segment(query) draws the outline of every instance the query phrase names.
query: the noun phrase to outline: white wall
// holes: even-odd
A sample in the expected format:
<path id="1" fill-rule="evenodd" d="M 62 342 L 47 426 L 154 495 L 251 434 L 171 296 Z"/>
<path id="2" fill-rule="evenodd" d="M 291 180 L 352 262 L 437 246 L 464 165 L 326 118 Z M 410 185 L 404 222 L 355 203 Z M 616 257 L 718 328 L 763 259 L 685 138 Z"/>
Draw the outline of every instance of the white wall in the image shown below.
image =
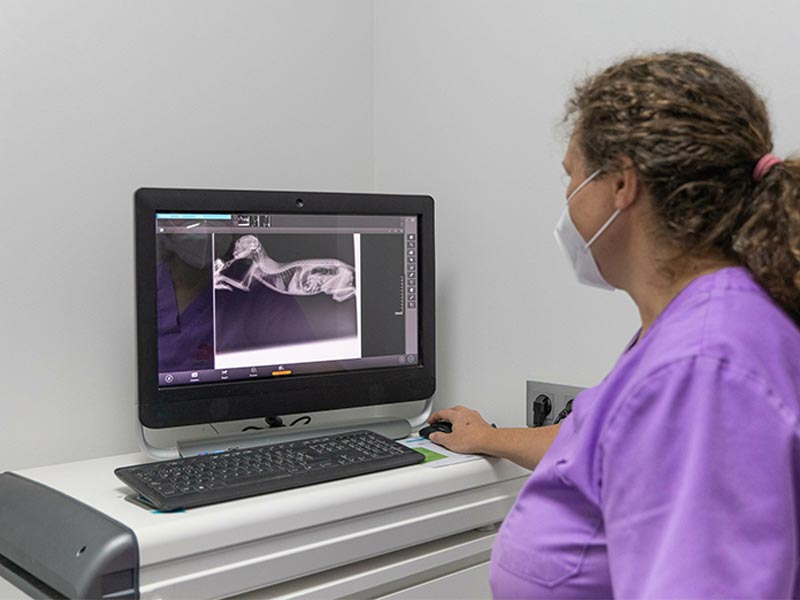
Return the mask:
<path id="1" fill-rule="evenodd" d="M 0 471 L 133 450 L 135 409 L 131 195 L 141 185 L 277 189 L 368 190 L 431 193 L 437 200 L 439 406 L 463 403 L 478 407 L 501 424 L 522 424 L 524 380 L 530 377 L 588 386 L 603 376 L 637 324 L 634 306 L 623 296 L 578 287 L 553 241 L 552 228 L 562 208 L 560 115 L 573 78 L 634 50 L 678 47 L 708 50 L 751 75 L 772 103 L 778 154 L 800 145 L 795 59 L 800 5 L 788 0 L 756 4 L 742 1 L 639 0 L 548 2 L 478 0 L 271 0 L 76 1 L 0 0 L 0 251 L 5 265 L 0 304 L 0 361 L 4 386 L 0 399 Z"/>
<path id="2" fill-rule="evenodd" d="M 745 72 L 769 98 L 776 126 L 778 153 L 800 147 L 799 85 L 795 75 L 800 4 L 786 0 L 767 2 L 681 0 L 668 2 L 635 0 L 546 2 L 474 0 L 384 0 L 377 3 L 375 15 L 375 165 L 377 191 L 432 193 L 437 202 L 438 330 L 438 406 L 472 405 L 501 424 L 524 424 L 524 379 L 538 379 L 585 386 L 600 381 L 638 326 L 636 307 L 621 292 L 609 293 L 577 285 L 554 240 L 552 230 L 563 207 L 564 193 L 561 164 L 566 132 L 558 127 L 572 83 L 581 76 L 634 51 L 681 48 L 708 51 Z"/>
<path id="3" fill-rule="evenodd" d="M 133 2 L 1 0 L 0 5 L 0 188 L 2 192 L 0 247 L 4 269 L 0 315 L 2 380 L 0 428 L 0 471 L 135 450 L 135 368 L 132 233 L 132 193 L 140 185 L 269 189 L 370 190 L 373 178 L 372 60 L 373 16 L 369 0 L 318 2 L 311 0 L 250 1 L 150 0 Z"/>

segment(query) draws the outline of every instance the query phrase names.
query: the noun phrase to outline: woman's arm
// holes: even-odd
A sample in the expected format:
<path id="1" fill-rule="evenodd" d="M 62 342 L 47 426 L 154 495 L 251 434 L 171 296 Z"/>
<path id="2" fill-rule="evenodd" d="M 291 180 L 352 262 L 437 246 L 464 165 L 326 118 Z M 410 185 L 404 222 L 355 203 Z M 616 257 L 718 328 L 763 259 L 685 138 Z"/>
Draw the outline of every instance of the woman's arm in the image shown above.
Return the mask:
<path id="1" fill-rule="evenodd" d="M 558 433 L 560 425 L 535 428 L 505 428 L 497 429 L 484 420 L 478 412 L 461 406 L 438 411 L 430 417 L 429 423 L 443 420 L 452 423 L 452 432 L 448 434 L 440 432 L 431 433 L 430 440 L 452 451 L 463 453 L 475 453 L 504 458 L 530 470 L 534 469 Z"/>

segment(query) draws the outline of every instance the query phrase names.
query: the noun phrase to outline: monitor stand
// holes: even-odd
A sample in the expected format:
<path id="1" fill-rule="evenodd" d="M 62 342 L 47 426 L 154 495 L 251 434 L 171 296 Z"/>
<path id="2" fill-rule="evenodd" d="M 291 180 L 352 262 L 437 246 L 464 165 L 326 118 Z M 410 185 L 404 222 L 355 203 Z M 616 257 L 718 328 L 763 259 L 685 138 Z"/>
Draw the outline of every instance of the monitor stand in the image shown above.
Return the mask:
<path id="1" fill-rule="evenodd" d="M 221 435 L 205 438 L 178 440 L 175 448 L 163 448 L 151 445 L 146 438 L 143 424 L 138 423 L 138 438 L 140 449 L 148 456 L 155 459 L 171 459 L 227 450 L 231 449 L 258 446 L 319 436 L 329 435 L 364 429 L 374 431 L 393 439 L 401 439 L 407 437 L 413 431 L 424 425 L 432 411 L 433 399 L 428 397 L 421 413 L 409 419 L 389 416 L 363 418 L 353 421 L 342 421 L 319 426 L 285 427 L 266 429 L 255 432 Z"/>

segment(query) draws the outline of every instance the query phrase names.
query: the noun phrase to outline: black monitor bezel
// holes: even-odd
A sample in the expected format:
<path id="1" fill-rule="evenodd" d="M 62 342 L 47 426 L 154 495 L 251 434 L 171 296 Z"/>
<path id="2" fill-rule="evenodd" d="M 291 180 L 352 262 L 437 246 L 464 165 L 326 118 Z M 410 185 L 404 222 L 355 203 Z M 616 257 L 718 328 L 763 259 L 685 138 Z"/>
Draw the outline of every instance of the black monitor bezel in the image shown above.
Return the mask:
<path id="1" fill-rule="evenodd" d="M 313 412 L 424 400 L 432 396 L 435 390 L 435 281 L 434 204 L 431 196 L 320 192 L 141 188 L 134 193 L 134 218 L 138 404 L 140 423 L 149 428 L 164 428 L 290 414 Z M 286 377 L 168 387 L 158 386 L 156 275 L 156 213 L 203 213 L 364 214 L 408 215 L 418 217 L 418 272 L 419 358 L 416 365 Z"/>

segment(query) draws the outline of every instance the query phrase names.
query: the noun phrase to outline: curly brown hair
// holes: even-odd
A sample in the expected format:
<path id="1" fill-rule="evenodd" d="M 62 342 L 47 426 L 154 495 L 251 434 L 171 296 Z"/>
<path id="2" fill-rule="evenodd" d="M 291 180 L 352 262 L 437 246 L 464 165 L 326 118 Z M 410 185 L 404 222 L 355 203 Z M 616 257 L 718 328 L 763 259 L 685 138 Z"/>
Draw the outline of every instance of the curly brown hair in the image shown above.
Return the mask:
<path id="1" fill-rule="evenodd" d="M 572 121 L 589 170 L 616 168 L 621 157 L 629 157 L 653 199 L 658 234 L 682 250 L 683 255 L 698 258 L 723 258 L 746 266 L 796 323 L 800 324 L 800 160 L 786 160 L 774 166 L 759 183 L 753 179 L 753 170 L 759 159 L 773 148 L 766 105 L 740 74 L 704 54 L 669 52 L 630 57 L 577 84 L 572 98 L 568 101 L 565 120 Z"/>

